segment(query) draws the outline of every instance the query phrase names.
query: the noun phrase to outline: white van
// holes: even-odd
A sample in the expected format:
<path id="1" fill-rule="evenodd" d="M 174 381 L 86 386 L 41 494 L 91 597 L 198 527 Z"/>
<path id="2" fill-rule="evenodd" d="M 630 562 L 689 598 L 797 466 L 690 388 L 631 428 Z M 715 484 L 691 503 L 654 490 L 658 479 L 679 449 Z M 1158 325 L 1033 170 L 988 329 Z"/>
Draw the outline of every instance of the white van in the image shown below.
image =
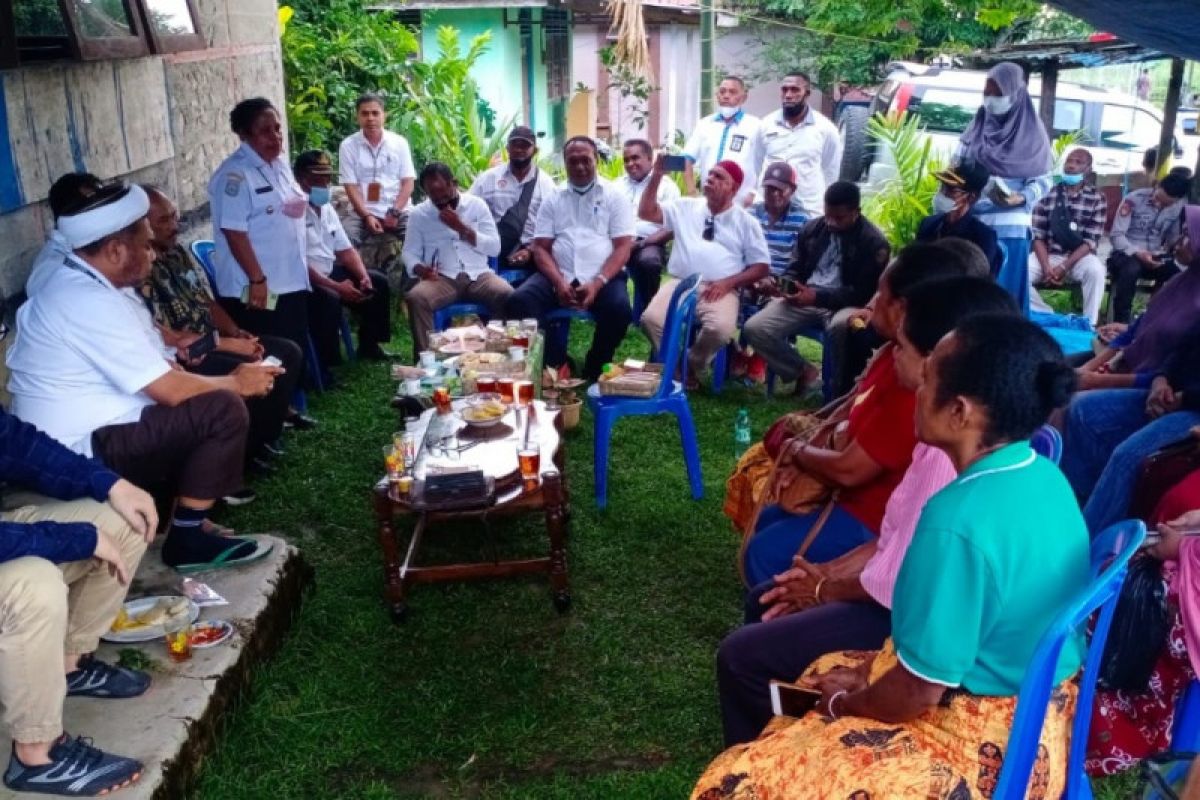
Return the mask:
<path id="1" fill-rule="evenodd" d="M 870 107 L 848 107 L 838 122 L 846 145 L 841 178 L 879 184 L 895 173 L 888 154 L 879 151 L 869 140 L 865 124 L 872 114 L 905 111 L 920 115 L 922 124 L 933 141 L 933 149 L 948 160 L 954 154 L 959 139 L 981 104 L 986 72 L 894 62 Z M 1144 152 L 1159 143 L 1162 121 L 1161 112 L 1131 96 L 1060 80 L 1057 86 L 1052 138 L 1081 129 L 1085 136 L 1082 143 L 1093 155 L 1095 172 L 1107 186 L 1122 183 L 1127 176 L 1139 175 Z M 1198 136 L 1186 136 L 1177 124 L 1174 143 L 1176 164 L 1195 168 Z M 1030 81 L 1030 93 L 1037 108 L 1041 86 L 1040 75 Z"/>

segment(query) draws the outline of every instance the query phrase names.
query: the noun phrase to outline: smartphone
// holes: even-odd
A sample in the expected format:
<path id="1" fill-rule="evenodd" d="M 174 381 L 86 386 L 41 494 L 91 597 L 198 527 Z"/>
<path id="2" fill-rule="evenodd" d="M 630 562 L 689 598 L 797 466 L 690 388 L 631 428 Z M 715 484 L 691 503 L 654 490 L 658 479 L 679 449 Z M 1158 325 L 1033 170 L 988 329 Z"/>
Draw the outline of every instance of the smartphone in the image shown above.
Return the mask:
<path id="1" fill-rule="evenodd" d="M 667 172 L 682 172 L 686 169 L 687 159 L 684 155 L 666 155 L 663 160 L 664 170 Z"/>
<path id="2" fill-rule="evenodd" d="M 218 333 L 214 330 L 210 330 L 209 333 L 194 342 L 186 348 L 186 360 L 191 361 L 199 359 L 213 351 L 217 347 L 218 341 Z"/>
<path id="3" fill-rule="evenodd" d="M 274 311 L 278 301 L 278 295 L 269 291 L 266 306 L 266 310 Z M 249 305 L 250 290 L 250 286 L 248 285 L 243 288 L 240 298 L 241 302 L 246 305 Z"/>
<path id="4" fill-rule="evenodd" d="M 775 680 L 770 680 L 769 685 L 773 715 L 800 718 L 816 708 L 821 696 L 819 691 Z"/>
<path id="5" fill-rule="evenodd" d="M 780 292 L 785 296 L 790 296 L 796 294 L 800 288 L 800 284 L 794 279 L 785 275 L 780 275 L 776 280 L 776 284 Z"/>

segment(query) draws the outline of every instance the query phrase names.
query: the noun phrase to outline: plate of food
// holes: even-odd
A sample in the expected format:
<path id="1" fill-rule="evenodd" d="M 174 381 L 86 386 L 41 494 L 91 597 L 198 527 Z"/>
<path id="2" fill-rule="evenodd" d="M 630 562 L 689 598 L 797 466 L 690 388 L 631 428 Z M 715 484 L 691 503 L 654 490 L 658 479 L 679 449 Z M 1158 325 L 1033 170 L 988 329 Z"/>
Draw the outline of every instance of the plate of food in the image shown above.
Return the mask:
<path id="1" fill-rule="evenodd" d="M 211 620 L 195 623 L 192 630 L 191 641 L 191 646 L 196 649 L 204 649 L 216 646 L 226 641 L 233 635 L 234 631 L 232 624 L 224 620 Z"/>
<path id="2" fill-rule="evenodd" d="M 122 607 L 108 632 L 101 637 L 105 641 L 116 643 L 139 643 L 161 638 L 165 635 L 163 624 L 172 619 L 186 616 L 190 624 L 198 619 L 200 610 L 196 603 L 183 596 L 153 596 L 127 601 Z"/>
<path id="3" fill-rule="evenodd" d="M 480 428 L 490 427 L 499 423 L 505 415 L 507 408 L 498 394 L 485 393 L 471 396 L 458 414 L 469 426 Z"/>

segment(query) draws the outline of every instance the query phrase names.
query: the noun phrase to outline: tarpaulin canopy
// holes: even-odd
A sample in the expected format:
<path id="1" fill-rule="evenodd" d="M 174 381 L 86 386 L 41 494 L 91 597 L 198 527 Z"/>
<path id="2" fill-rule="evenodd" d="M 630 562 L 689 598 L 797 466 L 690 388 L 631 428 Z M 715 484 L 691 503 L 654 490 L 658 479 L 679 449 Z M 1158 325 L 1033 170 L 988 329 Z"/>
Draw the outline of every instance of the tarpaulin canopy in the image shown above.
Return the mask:
<path id="1" fill-rule="evenodd" d="M 1081 0 L 1050 0 L 1051 4 L 1070 14 L 1083 19 L 1099 30 L 1110 32 L 1127 41 L 1183 58 L 1200 60 L 1200 0 Z"/>

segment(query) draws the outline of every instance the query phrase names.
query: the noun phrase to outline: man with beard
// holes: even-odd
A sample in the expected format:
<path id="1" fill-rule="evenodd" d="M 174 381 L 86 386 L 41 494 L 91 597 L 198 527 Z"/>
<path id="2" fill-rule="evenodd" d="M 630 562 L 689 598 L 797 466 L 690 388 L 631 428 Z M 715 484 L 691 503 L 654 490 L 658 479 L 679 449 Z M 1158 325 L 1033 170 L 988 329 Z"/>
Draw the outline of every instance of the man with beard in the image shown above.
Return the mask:
<path id="1" fill-rule="evenodd" d="M 795 196 L 811 218 L 823 214 L 823 198 L 826 187 L 838 180 L 843 151 L 843 145 L 835 125 L 827 118 L 809 106 L 808 101 L 811 94 L 811 81 L 803 72 L 792 72 L 785 76 L 780 86 L 781 108 L 766 117 L 762 122 L 763 148 L 767 165 L 784 160 L 792 167 L 797 177 Z"/>
<path id="2" fill-rule="evenodd" d="M 636 225 L 636 236 L 630 260 L 626 266 L 635 287 L 635 297 L 647 304 L 658 290 L 664 262 L 664 247 L 672 238 L 671 231 L 658 224 L 639 219 Z M 635 213 L 638 208 L 642 195 L 649 182 L 654 155 L 652 146 L 645 139 L 632 139 L 625 141 L 623 149 L 623 163 L 625 174 L 615 183 L 627 196 Z M 680 199 L 679 189 L 671 179 L 659 182 L 657 197 L 660 204 Z"/>
<path id="3" fill-rule="evenodd" d="M 282 369 L 258 364 L 242 364 L 226 377 L 203 377 L 172 367 L 139 317 L 148 314 L 137 291 L 149 276 L 154 253 L 148 220 L 149 199 L 141 187 L 109 184 L 59 217 L 58 229 L 73 250 L 45 287 L 18 310 L 19 337 L 7 354 L 14 414 L 84 456 L 96 456 L 110 469 L 151 492 L 175 498 L 175 511 L 162 552 L 164 563 L 181 570 L 223 567 L 246 561 L 256 555 L 256 542 L 208 533 L 201 527 L 215 500 L 241 488 L 249 416 L 242 398 L 267 395 Z"/>
<path id="4" fill-rule="evenodd" d="M 597 148 L 594 141 L 583 135 L 569 139 L 562 149 L 569 183 L 548 196 L 539 211 L 534 240 L 534 256 L 539 272 L 524 282 L 507 300 L 505 316 L 510 319 L 537 318 L 544 324 L 545 316 L 560 307 L 588 311 L 596 321 L 595 331 L 581 376 L 591 382 L 599 377 L 604 364 L 611 361 L 632 319 L 626 281 L 620 275 L 630 256 L 635 228 L 633 211 L 624 195 L 596 176 Z M 551 336 L 547 339 L 544 360 L 547 366 L 558 368 L 567 360 L 566 338 Z"/>
<path id="5" fill-rule="evenodd" d="M 555 185 L 551 177 L 539 169 L 535 163 L 538 151 L 535 132 L 527 126 L 517 126 L 510 132 L 507 142 L 508 161 L 479 174 L 468 191 L 487 203 L 500 235 L 501 244 L 498 261 L 501 268 L 534 270 L 531 247 L 537 215 L 544 198 L 554 191 Z"/>

